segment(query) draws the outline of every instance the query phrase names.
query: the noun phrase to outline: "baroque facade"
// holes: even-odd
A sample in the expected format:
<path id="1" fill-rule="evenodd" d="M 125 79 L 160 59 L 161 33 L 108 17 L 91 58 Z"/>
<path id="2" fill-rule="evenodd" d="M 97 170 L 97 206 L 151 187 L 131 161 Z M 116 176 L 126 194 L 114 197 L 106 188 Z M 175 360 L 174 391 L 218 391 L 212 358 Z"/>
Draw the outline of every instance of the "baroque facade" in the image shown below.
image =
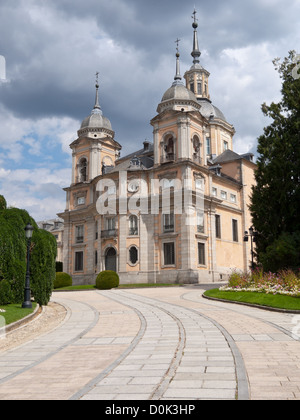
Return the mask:
<path id="1" fill-rule="evenodd" d="M 94 284 L 96 275 L 101 271 L 110 269 L 118 272 L 122 283 L 152 283 L 159 282 L 196 283 L 226 280 L 233 269 L 248 270 L 250 258 L 249 245 L 243 241 L 243 233 L 251 224 L 251 217 L 248 210 L 249 198 L 254 180 L 255 165 L 251 154 L 239 155 L 233 151 L 234 127 L 228 123 L 224 115 L 212 102 L 209 90 L 209 72 L 200 65 L 200 52 L 198 44 L 196 13 L 193 25 L 193 66 L 184 74 L 185 84 L 180 73 L 180 56 L 177 47 L 175 79 L 170 88 L 165 92 L 157 109 L 157 115 L 150 121 L 153 128 L 153 142 L 145 141 L 142 148 L 129 156 L 120 157 L 121 145 L 117 142 L 109 119 L 104 116 L 99 103 L 98 82 L 96 86 L 96 100 L 91 115 L 84 119 L 78 132 L 78 138 L 70 145 L 73 155 L 71 187 L 66 188 L 66 210 L 58 216 L 64 220 L 63 256 L 64 270 L 72 276 L 74 284 Z"/>

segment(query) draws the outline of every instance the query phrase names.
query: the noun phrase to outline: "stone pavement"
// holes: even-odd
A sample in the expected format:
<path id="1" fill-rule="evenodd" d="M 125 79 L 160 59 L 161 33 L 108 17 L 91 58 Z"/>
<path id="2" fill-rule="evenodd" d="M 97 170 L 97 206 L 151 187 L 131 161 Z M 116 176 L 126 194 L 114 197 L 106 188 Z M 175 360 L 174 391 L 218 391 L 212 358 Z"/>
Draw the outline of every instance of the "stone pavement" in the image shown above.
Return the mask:
<path id="1" fill-rule="evenodd" d="M 211 399 L 215 400 L 276 399 L 300 399 L 300 340 L 292 334 L 295 323 L 294 314 L 286 314 L 226 303 L 210 301 L 203 298 L 200 286 L 168 288 L 54 293 L 51 299 L 67 308 L 67 314 L 63 322 L 53 330 L 18 347 L 0 353 L 0 400 L 153 400 L 194 400 Z"/>

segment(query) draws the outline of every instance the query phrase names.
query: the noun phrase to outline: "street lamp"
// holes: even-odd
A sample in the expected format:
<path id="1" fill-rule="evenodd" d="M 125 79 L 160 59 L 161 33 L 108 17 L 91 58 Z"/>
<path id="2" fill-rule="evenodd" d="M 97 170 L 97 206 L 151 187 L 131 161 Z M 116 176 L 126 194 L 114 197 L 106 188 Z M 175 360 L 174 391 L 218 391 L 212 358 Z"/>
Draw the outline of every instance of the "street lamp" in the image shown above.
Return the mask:
<path id="1" fill-rule="evenodd" d="M 24 301 L 22 305 L 22 308 L 26 308 L 31 309 L 32 307 L 31 299 L 30 286 L 30 248 L 31 240 L 33 233 L 34 228 L 29 224 L 28 223 L 25 229 L 25 234 L 27 241 L 27 267 L 25 284 L 24 297 Z"/>
<path id="2" fill-rule="evenodd" d="M 254 268 L 254 259 L 253 242 L 254 244 L 257 240 L 257 237 L 258 233 L 253 230 L 255 229 L 251 226 L 249 229 L 249 234 L 248 231 L 245 231 L 244 240 L 244 242 L 248 242 L 250 236 L 251 242 L 251 265 L 252 271 Z"/>

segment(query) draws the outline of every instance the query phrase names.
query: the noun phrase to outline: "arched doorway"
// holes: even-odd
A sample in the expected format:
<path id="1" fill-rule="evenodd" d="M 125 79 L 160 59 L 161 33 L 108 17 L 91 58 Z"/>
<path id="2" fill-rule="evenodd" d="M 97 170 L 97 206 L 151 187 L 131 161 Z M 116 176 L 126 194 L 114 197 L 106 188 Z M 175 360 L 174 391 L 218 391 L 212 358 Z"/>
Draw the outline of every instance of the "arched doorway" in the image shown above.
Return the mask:
<path id="1" fill-rule="evenodd" d="M 105 270 L 111 270 L 116 272 L 117 270 L 117 254 L 115 249 L 114 248 L 110 248 L 106 251 L 105 258 Z"/>

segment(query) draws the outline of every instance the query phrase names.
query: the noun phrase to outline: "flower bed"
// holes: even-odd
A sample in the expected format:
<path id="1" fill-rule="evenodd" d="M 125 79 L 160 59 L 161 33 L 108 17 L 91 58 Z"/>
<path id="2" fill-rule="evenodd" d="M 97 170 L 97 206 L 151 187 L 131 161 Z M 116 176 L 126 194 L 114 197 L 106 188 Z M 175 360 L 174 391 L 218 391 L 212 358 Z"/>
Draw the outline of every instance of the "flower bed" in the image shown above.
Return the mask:
<path id="1" fill-rule="evenodd" d="M 283 270 L 277 274 L 271 273 L 265 273 L 261 270 L 256 269 L 250 273 L 243 273 L 233 272 L 229 279 L 228 285 L 220 288 L 223 291 L 243 291 L 262 292 L 272 294 L 281 294 L 300 298 L 300 273 L 296 274 L 290 270 Z"/>

